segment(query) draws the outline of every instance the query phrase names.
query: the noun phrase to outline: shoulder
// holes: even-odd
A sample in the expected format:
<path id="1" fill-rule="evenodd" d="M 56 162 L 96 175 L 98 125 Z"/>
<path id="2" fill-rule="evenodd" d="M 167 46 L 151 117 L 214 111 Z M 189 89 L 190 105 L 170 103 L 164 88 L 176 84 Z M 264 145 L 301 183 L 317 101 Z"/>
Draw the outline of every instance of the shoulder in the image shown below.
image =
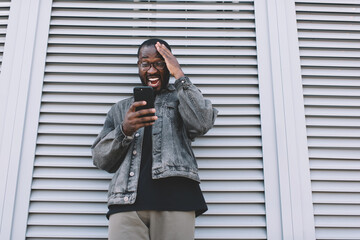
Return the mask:
<path id="1" fill-rule="evenodd" d="M 167 88 L 163 93 L 162 97 L 166 99 L 168 101 L 177 101 L 178 99 L 177 92 L 174 85 L 173 84 L 169 84 Z"/>
<path id="2" fill-rule="evenodd" d="M 133 102 L 133 97 L 129 97 L 119 101 L 111 106 L 109 113 L 114 113 L 121 112 L 126 110 L 127 111 L 130 106 Z"/>

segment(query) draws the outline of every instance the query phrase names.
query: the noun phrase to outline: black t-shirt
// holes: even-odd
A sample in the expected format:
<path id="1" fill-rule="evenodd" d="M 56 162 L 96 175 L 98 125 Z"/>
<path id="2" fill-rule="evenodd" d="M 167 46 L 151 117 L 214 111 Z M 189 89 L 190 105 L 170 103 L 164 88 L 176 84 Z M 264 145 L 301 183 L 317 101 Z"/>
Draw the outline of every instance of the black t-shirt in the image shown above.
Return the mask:
<path id="1" fill-rule="evenodd" d="M 159 179 L 152 179 L 152 128 L 150 126 L 145 128 L 142 150 L 141 164 L 138 184 L 137 197 L 135 203 L 130 205 L 110 205 L 107 215 L 108 219 L 111 214 L 129 211 L 154 210 L 163 211 L 195 211 L 197 217 L 206 211 L 207 211 L 207 206 L 202 193 L 198 182 L 184 177 L 171 177 Z"/>

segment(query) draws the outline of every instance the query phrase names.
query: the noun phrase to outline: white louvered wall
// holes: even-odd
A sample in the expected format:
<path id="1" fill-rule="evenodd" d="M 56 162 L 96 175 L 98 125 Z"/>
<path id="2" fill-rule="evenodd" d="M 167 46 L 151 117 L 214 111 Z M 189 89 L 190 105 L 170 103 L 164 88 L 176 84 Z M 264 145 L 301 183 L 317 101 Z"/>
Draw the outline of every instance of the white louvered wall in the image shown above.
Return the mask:
<path id="1" fill-rule="evenodd" d="M 38 135 L 27 232 L 27 239 L 105 239 L 107 235 L 106 196 L 110 175 L 93 167 L 90 152 L 90 146 L 101 128 L 107 112 L 112 104 L 131 95 L 133 86 L 140 83 L 137 75 L 136 54 L 138 45 L 150 37 L 159 37 L 168 40 L 184 71 L 220 112 L 216 125 L 206 136 L 193 143 L 201 172 L 202 186 L 209 208 L 208 212 L 196 220 L 196 239 L 266 239 L 266 232 L 258 86 L 255 30 L 253 1 L 188 1 L 131 2 L 119 1 L 77 1 L 55 0 L 53 4 Z"/>
<path id="2" fill-rule="evenodd" d="M 308 139 L 316 233 L 316 239 L 360 239 L 360 86 L 360 0 L 298 0 L 296 4 L 304 93 Z"/>
<path id="3" fill-rule="evenodd" d="M 9 13 L 10 9 L 11 0 L 1 0 L 0 3 L 0 72 L 1 70 L 2 60 L 3 58 L 4 46 L 7 28 L 8 22 Z"/>

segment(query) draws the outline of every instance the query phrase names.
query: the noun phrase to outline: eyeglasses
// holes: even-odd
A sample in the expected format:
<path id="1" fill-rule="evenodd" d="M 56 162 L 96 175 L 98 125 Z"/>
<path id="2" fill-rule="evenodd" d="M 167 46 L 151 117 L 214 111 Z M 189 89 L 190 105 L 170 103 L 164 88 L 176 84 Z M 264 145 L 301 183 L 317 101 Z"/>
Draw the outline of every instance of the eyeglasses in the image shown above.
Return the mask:
<path id="1" fill-rule="evenodd" d="M 162 70 L 166 67 L 166 63 L 163 61 L 160 61 L 152 63 L 148 62 L 140 62 L 139 64 L 142 70 L 146 71 L 150 69 L 152 64 L 157 70 Z"/>

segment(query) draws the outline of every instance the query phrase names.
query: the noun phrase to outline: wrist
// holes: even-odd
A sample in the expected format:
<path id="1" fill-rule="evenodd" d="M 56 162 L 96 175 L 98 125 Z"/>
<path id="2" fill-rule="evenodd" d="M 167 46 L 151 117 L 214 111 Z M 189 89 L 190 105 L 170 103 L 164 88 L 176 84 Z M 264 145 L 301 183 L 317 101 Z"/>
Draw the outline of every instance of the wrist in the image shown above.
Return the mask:
<path id="1" fill-rule="evenodd" d="M 121 131 L 126 138 L 132 138 L 134 134 L 135 133 L 131 133 L 127 131 L 126 132 L 126 128 L 125 130 L 123 124 L 121 124 L 121 129 L 120 127 Z"/>
<path id="2" fill-rule="evenodd" d="M 185 76 L 182 70 L 181 69 L 177 72 L 173 74 L 175 75 L 173 75 L 175 79 L 178 79 Z"/>

